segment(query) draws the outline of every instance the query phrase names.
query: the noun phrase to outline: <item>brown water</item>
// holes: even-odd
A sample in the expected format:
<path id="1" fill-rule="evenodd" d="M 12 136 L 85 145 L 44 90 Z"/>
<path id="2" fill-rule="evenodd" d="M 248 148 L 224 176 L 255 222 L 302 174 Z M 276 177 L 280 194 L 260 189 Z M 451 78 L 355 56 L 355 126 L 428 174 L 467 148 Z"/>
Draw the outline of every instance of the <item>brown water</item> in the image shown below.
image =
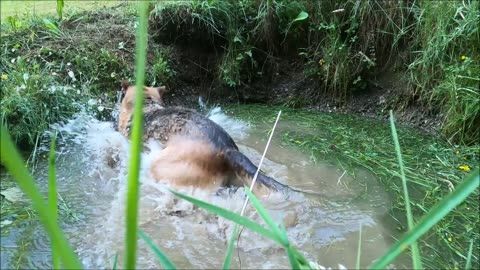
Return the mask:
<path id="1" fill-rule="evenodd" d="M 262 168 L 269 175 L 284 183 L 299 189 L 309 191 L 309 194 L 293 193 L 286 198 L 277 193 L 261 201 L 277 221 L 285 221 L 290 240 L 308 259 L 326 267 L 338 268 L 339 263 L 350 269 L 355 266 L 360 224 L 362 228 L 361 266 L 365 267 L 385 252 L 390 245 L 392 232 L 387 224 L 391 199 L 371 173 L 358 169 L 354 180 L 340 168 L 331 165 L 313 162 L 310 157 L 292 147 L 283 145 L 279 136 L 274 136 Z M 86 268 L 111 268 L 116 251 L 119 255 L 119 266 L 123 263 L 125 210 L 125 189 L 129 143 L 112 129 L 112 123 L 98 121 L 83 115 L 57 127 L 61 137 L 57 163 L 58 179 L 58 191 L 61 197 L 62 226 Z M 150 152 L 142 155 L 141 190 L 139 226 L 171 259 L 180 268 L 221 268 L 227 244 L 233 229 L 233 223 L 193 207 L 190 203 L 178 199 L 167 191 L 165 186 L 155 182 L 146 175 L 151 158 L 163 148 L 159 143 L 149 142 Z M 20 226 L 8 228 L 8 233 L 2 233 L 2 270 L 18 265 L 22 268 L 49 268 L 51 260 L 49 242 L 39 222 L 27 222 Z M 232 258 L 232 268 L 289 268 L 287 255 L 278 245 L 250 231 L 245 229 Z M 210 118 L 220 124 L 230 133 L 241 149 L 254 163 L 258 164 L 267 140 L 265 133 L 270 127 L 263 123 L 253 123 L 255 128 L 250 127 L 247 123 L 230 118 L 217 109 L 210 113 Z M 239 212 L 245 197 L 241 190 L 233 191 L 229 194 L 217 195 L 197 190 L 181 190 L 186 193 L 214 204 Z M 159 268 L 160 266 L 143 241 L 139 240 L 138 268 Z M 111 169 L 106 165 L 105 156 L 109 149 L 115 149 L 121 157 L 117 168 Z M 42 190 L 46 190 L 46 162 L 41 161 L 35 175 Z M 277 128 L 276 135 L 285 130 L 298 129 L 295 123 L 283 123 Z M 261 223 L 253 210 L 249 208 L 245 215 Z M 49 148 L 45 143 L 44 150 Z"/>

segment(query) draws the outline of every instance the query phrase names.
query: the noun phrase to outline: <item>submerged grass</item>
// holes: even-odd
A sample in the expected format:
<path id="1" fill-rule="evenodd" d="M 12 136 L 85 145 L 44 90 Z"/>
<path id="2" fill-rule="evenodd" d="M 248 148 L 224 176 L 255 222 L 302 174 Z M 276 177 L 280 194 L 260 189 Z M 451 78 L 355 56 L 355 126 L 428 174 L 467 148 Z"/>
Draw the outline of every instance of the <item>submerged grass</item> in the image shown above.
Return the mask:
<path id="1" fill-rule="evenodd" d="M 392 150 L 392 138 L 388 127 L 385 122 L 363 119 L 355 116 L 323 114 L 301 110 L 282 108 L 283 122 L 293 124 L 292 128 L 287 131 L 281 131 L 282 143 L 295 146 L 310 154 L 314 161 L 327 161 L 343 166 L 351 176 L 355 176 L 355 168 L 361 166 L 371 171 L 395 195 L 391 213 L 392 217 L 397 220 L 397 231 L 406 231 L 408 227 L 405 217 L 405 204 L 401 178 L 397 157 Z M 399 142 L 402 146 L 402 154 L 414 220 L 418 220 L 423 215 L 444 197 L 451 193 L 464 177 L 480 164 L 479 145 L 465 146 L 451 145 L 442 140 L 409 128 L 399 127 Z M 469 197 L 436 225 L 435 227 L 419 240 L 422 246 L 422 261 L 425 268 L 463 268 L 468 252 L 468 247 L 471 240 L 479 244 L 480 236 L 477 229 L 480 223 L 478 212 L 479 204 L 478 199 L 479 194 L 477 190 Z M 273 121 L 278 108 L 260 105 L 229 105 L 224 108 L 236 116 L 259 124 Z M 478 266 L 478 245 L 473 246 L 472 265 Z"/>

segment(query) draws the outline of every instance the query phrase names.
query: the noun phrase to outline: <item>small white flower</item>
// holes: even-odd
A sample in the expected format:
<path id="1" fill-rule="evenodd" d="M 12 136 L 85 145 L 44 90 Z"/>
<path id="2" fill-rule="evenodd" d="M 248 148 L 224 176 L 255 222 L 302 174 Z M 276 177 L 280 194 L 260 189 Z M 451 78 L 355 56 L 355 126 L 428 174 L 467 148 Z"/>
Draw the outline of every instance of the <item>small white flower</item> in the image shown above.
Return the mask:
<path id="1" fill-rule="evenodd" d="M 87 103 L 89 104 L 87 105 L 95 105 L 97 101 L 94 99 L 89 99 Z"/>
<path id="2" fill-rule="evenodd" d="M 70 66 L 72 64 L 69 62 L 65 65 Z"/>
<path id="3" fill-rule="evenodd" d="M 23 75 L 23 79 L 26 84 L 29 78 L 29 74 L 28 73 L 24 73 Z"/>
<path id="4" fill-rule="evenodd" d="M 15 63 L 16 59 L 14 57 L 12 60 L 11 58 L 11 62 L 12 64 Z"/>
<path id="5" fill-rule="evenodd" d="M 73 71 L 71 70 L 68 71 L 68 76 L 74 81 L 76 81 L 76 79 Z"/>
<path id="6" fill-rule="evenodd" d="M 105 107 L 101 105 L 98 107 L 98 111 L 102 112 L 105 108 L 103 108 Z"/>

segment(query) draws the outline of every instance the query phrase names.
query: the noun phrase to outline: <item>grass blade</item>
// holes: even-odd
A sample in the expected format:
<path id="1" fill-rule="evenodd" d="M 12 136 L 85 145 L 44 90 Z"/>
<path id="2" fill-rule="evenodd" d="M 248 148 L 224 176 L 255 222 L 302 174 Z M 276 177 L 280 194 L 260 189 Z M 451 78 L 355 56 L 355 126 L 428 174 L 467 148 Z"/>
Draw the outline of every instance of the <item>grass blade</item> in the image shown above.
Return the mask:
<path id="1" fill-rule="evenodd" d="M 399 163 L 400 168 L 402 183 L 404 194 L 405 205 L 407 214 L 407 221 L 409 229 L 411 231 L 414 225 L 413 218 L 407 185 L 407 183 L 400 146 L 396 129 L 392 110 L 390 110 L 390 120 L 391 130 L 395 146 L 395 150 L 397 155 L 398 165 Z M 413 265 L 414 269 L 423 269 L 421 261 L 420 253 L 418 247 L 418 242 L 413 242 L 411 247 L 412 253 Z"/>
<path id="2" fill-rule="evenodd" d="M 137 229 L 138 209 L 139 178 L 140 168 L 140 157 L 142 140 L 143 110 L 142 112 L 143 100 L 143 91 L 136 91 L 131 138 L 131 156 L 129 165 L 127 191 L 126 224 L 126 236 L 125 241 L 126 245 L 125 268 L 134 270 L 136 263 Z M 143 89 L 145 73 L 147 34 L 147 12 L 149 1 L 141 1 L 138 3 L 139 23 L 139 27 L 137 31 L 136 42 L 136 89 Z"/>
<path id="3" fill-rule="evenodd" d="M 425 233 L 457 206 L 461 203 L 473 192 L 478 188 L 480 180 L 479 175 L 479 169 L 477 168 L 461 183 L 457 187 L 454 191 L 446 196 L 429 211 L 412 230 L 408 231 L 405 235 L 390 248 L 391 249 L 370 266 L 369 269 L 383 269 L 397 257 L 410 245 L 420 238 Z"/>
<path id="4" fill-rule="evenodd" d="M 362 236 L 362 224 L 360 224 L 359 235 L 358 245 L 357 256 L 356 265 L 356 269 L 360 269 L 361 257 L 361 252 Z"/>
<path id="5" fill-rule="evenodd" d="M 162 251 L 155 245 L 151 239 L 140 230 L 138 230 L 138 234 L 147 244 L 161 264 L 167 269 L 177 269 L 174 265 Z"/>
<path id="6" fill-rule="evenodd" d="M 291 246 L 288 246 L 287 250 L 287 254 L 289 258 L 289 259 L 292 269 L 300 269 L 300 266 L 297 260 L 296 255 L 293 250 L 295 249 Z"/>
<path id="7" fill-rule="evenodd" d="M 285 247 L 285 248 L 289 246 L 289 242 L 287 237 L 285 233 L 281 231 L 275 222 L 270 216 L 266 210 L 255 196 L 250 190 L 247 186 L 243 189 L 245 190 L 250 201 L 260 215 L 270 227 L 274 234 L 278 237 L 281 242 L 279 242 L 281 245 Z"/>
<path id="8" fill-rule="evenodd" d="M 118 256 L 118 252 L 116 252 L 114 258 L 112 270 L 116 270 L 117 268 Z"/>
<path id="9" fill-rule="evenodd" d="M 235 224 L 230 240 L 228 245 L 225 257 L 223 264 L 222 269 L 229 269 L 231 259 L 231 255 L 233 250 L 233 245 L 235 241 L 235 239 L 238 233 L 238 224 Z"/>
<path id="10" fill-rule="evenodd" d="M 58 0 L 56 1 L 57 3 L 57 14 L 59 18 L 59 20 L 62 20 L 63 16 L 64 2 L 64 0 Z"/>
<path id="11" fill-rule="evenodd" d="M 52 136 L 50 151 L 48 162 L 48 203 L 50 212 L 53 216 L 53 220 L 57 225 L 58 223 L 57 198 L 56 177 L 55 157 L 56 139 L 56 135 Z M 58 255 L 58 248 L 55 243 L 52 242 L 52 253 L 53 269 L 60 269 L 60 258 Z"/>
<path id="12" fill-rule="evenodd" d="M 474 241 L 473 238 L 470 242 L 469 250 L 468 252 L 466 264 L 465 269 L 471 269 L 471 261 L 473 250 L 473 243 Z"/>
<path id="13" fill-rule="evenodd" d="M 259 234 L 276 242 L 280 243 L 279 238 L 273 233 L 262 226 L 248 219 L 226 209 L 204 202 L 173 190 L 170 190 L 173 194 L 198 206 L 199 207 L 204 209 L 217 215 L 227 219 L 233 221 L 238 224 L 244 226 L 253 231 L 259 233 Z"/>
<path id="14" fill-rule="evenodd" d="M 22 190 L 32 202 L 33 207 L 37 212 L 40 220 L 44 226 L 53 244 L 57 246 L 60 257 L 66 268 L 82 269 L 82 266 L 57 223 L 54 220 L 52 213 L 50 213 L 49 208 L 38 189 L 32 177 L 28 172 L 22 159 L 19 153 L 15 147 L 5 127 L 1 124 L 0 131 L 0 159 L 10 173 L 16 180 L 19 186 Z"/>

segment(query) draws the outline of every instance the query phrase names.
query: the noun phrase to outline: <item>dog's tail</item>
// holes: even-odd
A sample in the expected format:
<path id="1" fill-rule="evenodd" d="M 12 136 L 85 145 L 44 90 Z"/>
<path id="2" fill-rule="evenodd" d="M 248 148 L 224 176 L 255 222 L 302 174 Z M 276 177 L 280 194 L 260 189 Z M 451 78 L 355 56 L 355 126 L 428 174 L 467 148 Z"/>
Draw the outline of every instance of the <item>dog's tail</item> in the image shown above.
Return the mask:
<path id="1" fill-rule="evenodd" d="M 258 167 L 253 164 L 245 155 L 238 151 L 234 150 L 227 150 L 224 154 L 226 160 L 229 165 L 232 169 L 236 177 L 242 182 L 239 184 L 250 186 Z M 254 191 L 266 188 L 270 190 L 284 192 L 290 189 L 289 187 L 259 172 L 255 185 L 257 188 L 254 189 Z"/>

